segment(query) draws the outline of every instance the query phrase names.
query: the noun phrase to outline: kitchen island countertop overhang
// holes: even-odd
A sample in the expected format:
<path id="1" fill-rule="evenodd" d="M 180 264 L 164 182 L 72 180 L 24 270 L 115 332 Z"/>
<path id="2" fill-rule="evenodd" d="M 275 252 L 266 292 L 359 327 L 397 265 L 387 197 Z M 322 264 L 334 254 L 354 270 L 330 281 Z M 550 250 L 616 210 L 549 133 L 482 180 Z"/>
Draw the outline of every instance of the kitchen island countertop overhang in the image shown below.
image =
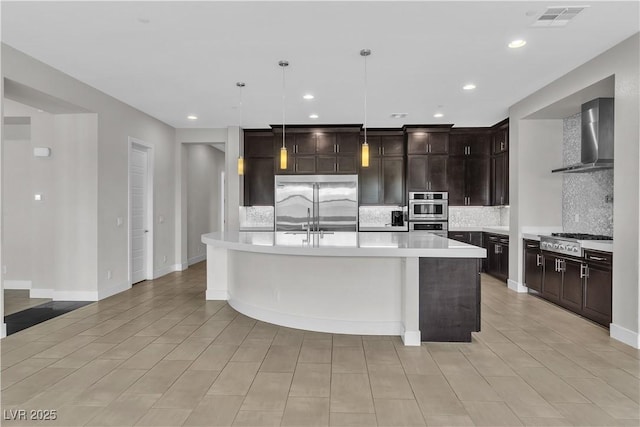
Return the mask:
<path id="1" fill-rule="evenodd" d="M 423 340 L 452 341 L 469 341 L 471 331 L 479 330 L 479 259 L 487 257 L 484 249 L 424 232 L 341 232 L 317 234 L 282 232 L 244 232 L 232 231 L 204 234 L 201 241 L 207 245 L 207 300 L 226 300 L 234 309 L 252 318 L 288 327 L 322 332 L 367 335 L 400 335 L 406 345 L 419 345 Z M 459 301 L 461 294 L 468 300 L 453 306 L 433 298 L 443 298 L 449 301 Z M 452 274 L 452 269 L 464 273 Z"/>

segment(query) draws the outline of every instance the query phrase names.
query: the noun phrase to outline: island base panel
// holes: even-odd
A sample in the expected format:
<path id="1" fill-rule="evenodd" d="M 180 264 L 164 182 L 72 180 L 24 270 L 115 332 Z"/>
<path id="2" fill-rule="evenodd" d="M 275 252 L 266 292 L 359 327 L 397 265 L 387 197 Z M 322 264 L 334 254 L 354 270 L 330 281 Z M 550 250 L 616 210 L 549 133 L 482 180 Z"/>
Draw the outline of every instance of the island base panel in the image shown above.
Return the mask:
<path id="1" fill-rule="evenodd" d="M 471 342 L 471 332 L 480 331 L 480 260 L 476 259 L 446 258 L 419 258 L 419 269 L 420 284 L 419 293 L 419 321 L 422 341 L 449 342 Z"/>

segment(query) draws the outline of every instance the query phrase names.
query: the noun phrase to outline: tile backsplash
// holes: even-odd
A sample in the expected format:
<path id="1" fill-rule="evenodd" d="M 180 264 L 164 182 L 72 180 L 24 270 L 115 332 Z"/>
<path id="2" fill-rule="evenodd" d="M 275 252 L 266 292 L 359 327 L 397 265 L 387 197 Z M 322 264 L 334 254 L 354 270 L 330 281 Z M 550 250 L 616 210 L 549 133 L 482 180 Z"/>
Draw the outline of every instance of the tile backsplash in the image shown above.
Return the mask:
<path id="1" fill-rule="evenodd" d="M 455 206 L 453 207 L 449 206 L 449 228 L 464 227 L 502 226 L 509 226 L 509 206 L 492 207 L 470 206 L 461 207 Z"/>
<path id="2" fill-rule="evenodd" d="M 397 206 L 359 206 L 359 227 L 383 227 L 386 225 L 391 223 L 391 212 L 395 210 L 403 210 L 406 215 L 407 207 Z"/>
<path id="3" fill-rule="evenodd" d="M 613 169 L 582 173 L 564 173 L 563 178 L 563 206 L 562 213 L 563 228 L 565 232 L 571 232 L 599 234 L 613 236 L 613 202 L 606 199 L 613 196 Z M 568 165 L 580 162 L 581 144 L 581 113 L 563 119 L 563 164 Z"/>
<path id="4" fill-rule="evenodd" d="M 247 229 L 268 229 L 273 230 L 274 226 L 274 206 L 240 206 L 239 211 L 239 218 L 240 230 Z"/>

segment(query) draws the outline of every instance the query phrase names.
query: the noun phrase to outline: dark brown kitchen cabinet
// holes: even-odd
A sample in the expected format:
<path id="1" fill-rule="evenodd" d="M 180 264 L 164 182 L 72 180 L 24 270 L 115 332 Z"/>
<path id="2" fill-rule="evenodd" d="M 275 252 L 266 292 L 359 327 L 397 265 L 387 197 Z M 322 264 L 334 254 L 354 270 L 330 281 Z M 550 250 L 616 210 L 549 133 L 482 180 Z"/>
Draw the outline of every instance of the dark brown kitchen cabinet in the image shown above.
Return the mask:
<path id="1" fill-rule="evenodd" d="M 378 134 L 368 135 L 367 139 L 370 147 L 370 162 L 369 167 L 359 167 L 359 196 L 361 205 L 404 205 L 405 191 L 405 176 L 404 139 L 402 134 L 398 132 L 398 134 L 390 135 Z M 365 138 L 361 136 L 361 143 Z"/>
<path id="2" fill-rule="evenodd" d="M 336 152 L 336 141 L 337 139 L 335 133 L 321 133 L 316 135 L 316 152 L 320 154 L 330 154 Z"/>
<path id="3" fill-rule="evenodd" d="M 245 158 L 244 193 L 244 206 L 273 206 L 274 202 L 274 165 L 273 157 L 255 157 L 253 158 Z"/>
<path id="4" fill-rule="evenodd" d="M 501 153 L 503 154 L 496 155 L 491 158 L 491 205 L 496 206 L 509 205 L 509 185 L 508 181 L 509 177 L 509 163 L 508 152 Z"/>
<path id="5" fill-rule="evenodd" d="M 528 288 L 529 292 L 534 291 L 537 293 L 542 293 L 542 287 L 543 265 L 539 241 L 529 240 L 523 240 L 524 252 L 524 283 Z"/>
<path id="6" fill-rule="evenodd" d="M 322 174 L 343 173 L 357 173 L 357 155 L 316 155 L 316 173 Z"/>
<path id="7" fill-rule="evenodd" d="M 488 157 L 491 153 L 491 136 L 488 131 L 480 131 L 468 129 L 457 129 L 452 131 L 449 137 L 449 155 L 458 156 L 483 156 Z"/>
<path id="8" fill-rule="evenodd" d="M 612 254 L 598 251 L 585 250 L 585 259 L 587 263 L 585 267 L 583 310 L 582 314 L 586 317 L 604 326 L 609 327 L 612 319 Z"/>
<path id="9" fill-rule="evenodd" d="M 582 312 L 583 287 L 581 273 L 581 261 L 544 252 L 543 254 L 544 262 L 544 269 L 542 293 L 543 297 L 577 313 Z"/>
<path id="10" fill-rule="evenodd" d="M 359 134 L 357 132 L 341 133 L 319 132 L 315 133 L 316 141 L 316 152 L 319 154 L 349 154 L 353 155 L 358 153 L 359 144 L 358 141 Z"/>
<path id="11" fill-rule="evenodd" d="M 244 131 L 244 155 L 245 173 L 243 179 L 244 196 L 243 205 L 248 206 L 269 205 L 273 205 L 274 201 L 274 176 L 275 172 L 274 153 L 274 139 L 271 130 Z"/>
<path id="12" fill-rule="evenodd" d="M 408 154 L 447 154 L 449 147 L 449 133 L 451 126 L 446 124 L 445 126 L 430 128 L 432 127 L 419 128 L 421 127 L 409 127 L 405 126 L 405 130 L 407 133 L 407 150 Z"/>
<path id="13" fill-rule="evenodd" d="M 448 156 L 440 155 L 409 155 L 407 167 L 407 186 L 409 192 L 416 191 L 447 191 L 447 184 Z"/>
<path id="14" fill-rule="evenodd" d="M 315 154 L 316 150 L 316 144 L 317 136 L 313 133 L 295 133 L 291 135 L 291 136 L 287 134 L 287 139 L 293 136 L 294 142 L 293 153 L 294 155 Z"/>
<path id="15" fill-rule="evenodd" d="M 507 236 L 485 233 L 484 237 L 487 251 L 487 255 L 486 272 L 491 275 L 503 281 L 507 280 L 509 272 L 509 239 Z"/>
<path id="16" fill-rule="evenodd" d="M 448 231 L 448 238 L 454 240 L 470 244 L 476 246 L 483 247 L 483 232 L 463 231 Z"/>
<path id="17" fill-rule="evenodd" d="M 489 157 L 484 157 L 449 156 L 448 163 L 448 176 L 449 206 L 484 206 L 489 205 L 489 190 L 488 186 L 489 178 Z"/>
<path id="18" fill-rule="evenodd" d="M 509 135 L 508 118 L 506 122 L 500 122 L 503 124 L 496 125 L 497 129 L 493 132 L 492 139 L 492 153 L 497 154 L 508 151 L 508 133 Z"/>

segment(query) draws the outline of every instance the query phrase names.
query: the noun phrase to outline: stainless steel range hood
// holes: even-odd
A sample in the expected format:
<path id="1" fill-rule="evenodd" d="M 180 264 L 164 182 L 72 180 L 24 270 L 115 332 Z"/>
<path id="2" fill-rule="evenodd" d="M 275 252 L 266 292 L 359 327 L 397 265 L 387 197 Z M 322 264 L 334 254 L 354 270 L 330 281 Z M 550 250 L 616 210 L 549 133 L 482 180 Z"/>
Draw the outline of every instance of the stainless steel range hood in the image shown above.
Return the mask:
<path id="1" fill-rule="evenodd" d="M 552 170 L 552 172 L 577 173 L 613 168 L 614 150 L 614 113 L 613 98 L 597 98 L 582 105 L 581 146 L 581 162 L 577 164 L 567 166 Z"/>

